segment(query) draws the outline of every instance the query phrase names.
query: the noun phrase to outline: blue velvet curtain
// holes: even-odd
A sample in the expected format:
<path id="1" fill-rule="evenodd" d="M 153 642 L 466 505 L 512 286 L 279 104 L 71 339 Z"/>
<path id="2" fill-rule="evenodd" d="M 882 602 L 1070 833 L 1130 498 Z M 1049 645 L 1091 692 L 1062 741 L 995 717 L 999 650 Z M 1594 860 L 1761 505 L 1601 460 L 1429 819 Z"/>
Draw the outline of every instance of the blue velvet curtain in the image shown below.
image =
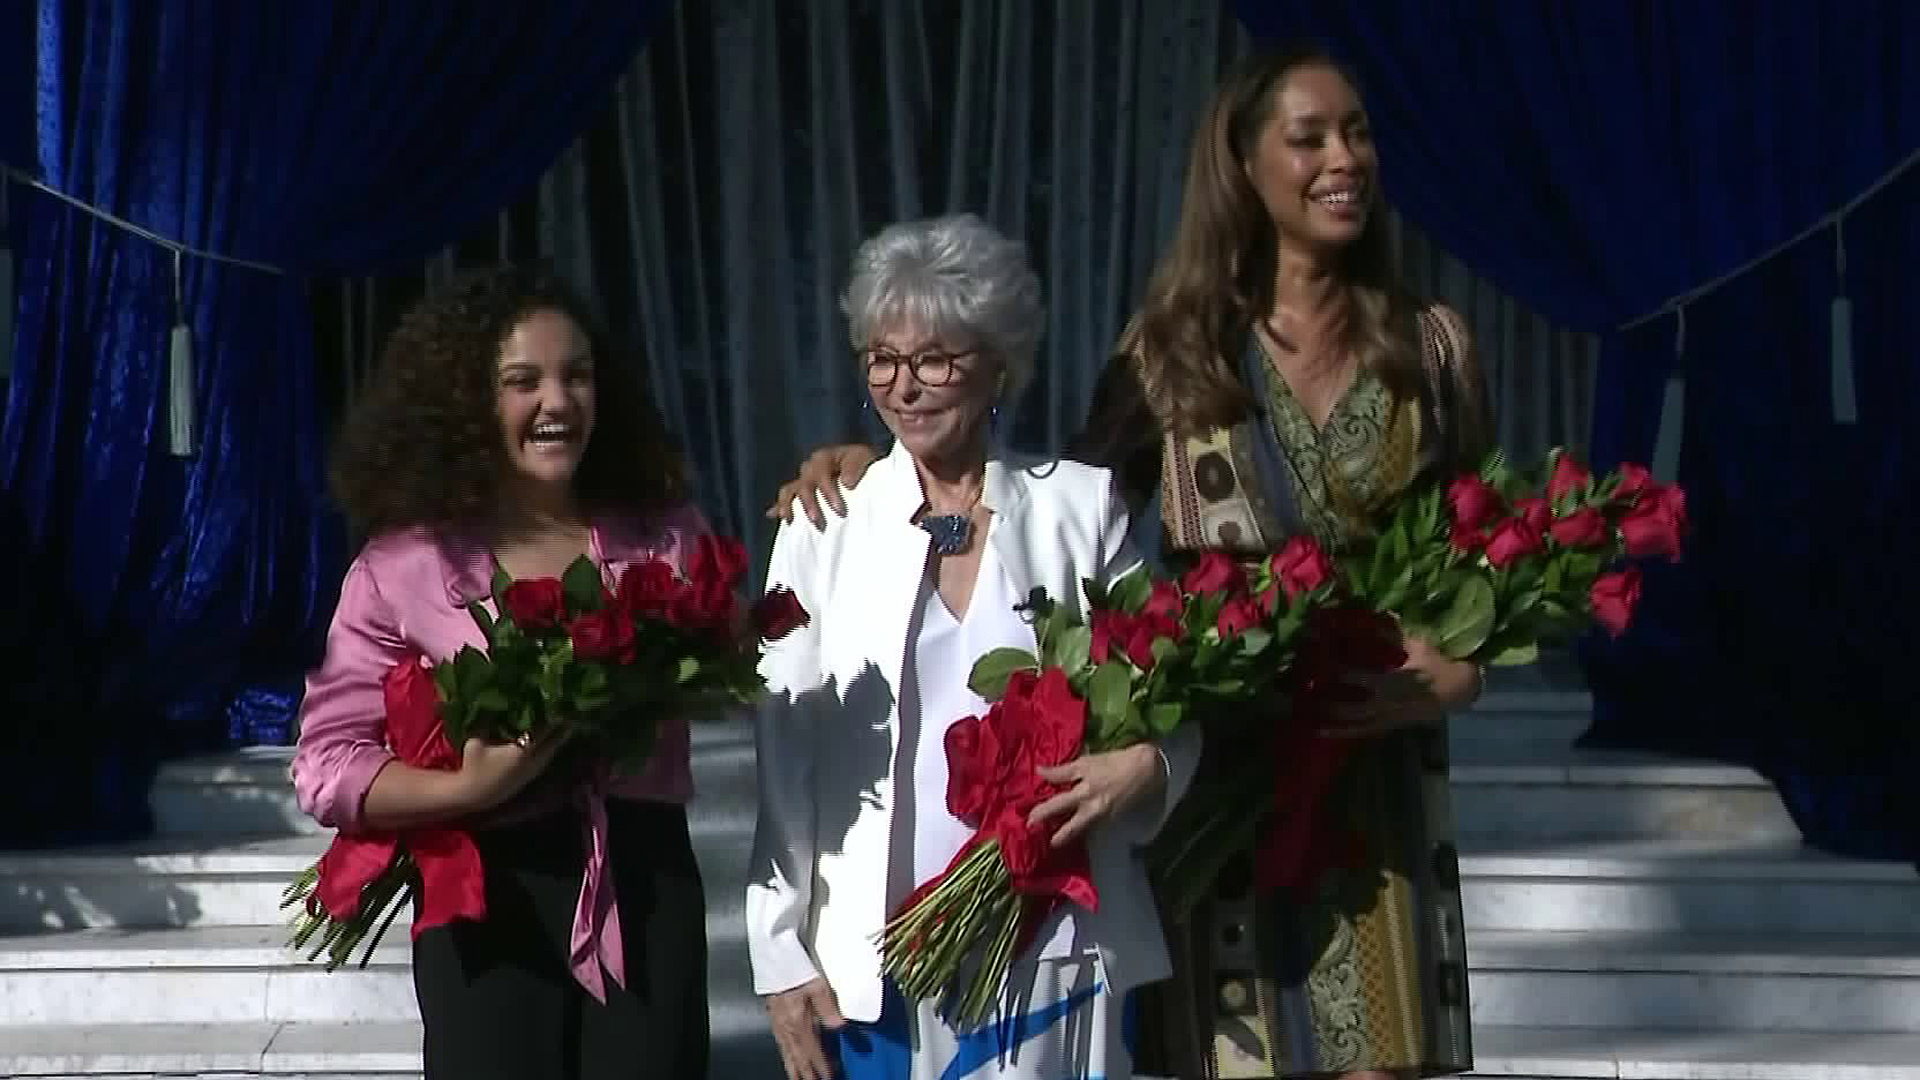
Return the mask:
<path id="1" fill-rule="evenodd" d="M 1639 621 L 1622 641 L 1590 641 L 1584 651 L 1597 702 L 1590 742 L 1698 754 L 1751 764 L 1774 777 L 1809 841 L 1848 852 L 1920 859 L 1920 799 L 1903 792 L 1917 765 L 1913 691 L 1901 677 L 1920 647 L 1911 574 L 1911 492 L 1920 486 L 1905 413 L 1915 399 L 1910 312 L 1920 308 L 1916 175 L 1883 190 L 1844 221 L 1859 422 L 1835 424 L 1829 394 L 1829 310 L 1837 290 L 1834 234 L 1824 230 L 1686 306 L 1684 340 L 1671 313 L 1623 333 L 1616 329 L 1768 253 L 1862 193 L 1920 147 L 1920 8 L 1894 0 L 1859 0 L 1827 8 L 1801 0 L 1544 4 L 1492 0 L 1432 6 L 1413 1 L 1236 0 L 1236 10 L 1257 38 L 1320 40 L 1360 74 L 1383 151 L 1387 197 L 1442 245 L 1523 302 L 1571 326 L 1605 334 L 1592 449 L 1596 464 L 1651 459 L 1668 374 L 1686 375 L 1680 481 L 1689 488 L 1697 529 L 1684 565 L 1654 571 Z"/>
<path id="2" fill-rule="evenodd" d="M 25 109 L 30 138 L 6 149 L 7 163 L 72 196 L 190 246 L 276 266 L 280 275 L 188 256 L 182 264 L 186 322 L 193 328 L 200 451 L 184 459 L 167 452 L 168 331 L 174 320 L 172 253 L 21 186 L 12 192 L 22 240 L 16 360 L 0 442 L 0 550 L 8 602 L 0 606 L 0 649 L 10 657 L 0 781 L 0 846 L 116 839 L 145 831 L 150 770 L 163 757 L 230 744 L 285 740 L 304 671 L 314 660 L 346 555 L 344 529 L 325 504 L 321 421 L 305 275 L 370 270 L 427 252 L 531 184 L 574 136 L 639 48 L 652 13 L 649 3 L 234 4 L 213 0 L 41 0 L 30 32 L 34 95 L 0 109 Z"/>

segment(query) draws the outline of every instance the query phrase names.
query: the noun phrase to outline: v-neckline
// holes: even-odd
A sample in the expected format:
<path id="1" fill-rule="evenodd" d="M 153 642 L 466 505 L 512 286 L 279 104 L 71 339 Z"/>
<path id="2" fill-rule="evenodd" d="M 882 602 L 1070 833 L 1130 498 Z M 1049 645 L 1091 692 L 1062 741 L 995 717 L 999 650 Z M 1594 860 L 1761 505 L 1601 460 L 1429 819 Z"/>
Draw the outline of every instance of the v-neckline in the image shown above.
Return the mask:
<path id="1" fill-rule="evenodd" d="M 1277 343 L 1270 331 L 1256 323 L 1253 329 L 1254 341 L 1261 354 L 1262 361 L 1286 398 L 1306 422 L 1316 441 L 1320 440 L 1333 421 L 1347 405 L 1361 384 L 1363 372 L 1357 364 L 1349 373 L 1347 382 L 1331 400 L 1325 418 L 1316 419 L 1296 391 L 1279 363 L 1270 344 Z"/>

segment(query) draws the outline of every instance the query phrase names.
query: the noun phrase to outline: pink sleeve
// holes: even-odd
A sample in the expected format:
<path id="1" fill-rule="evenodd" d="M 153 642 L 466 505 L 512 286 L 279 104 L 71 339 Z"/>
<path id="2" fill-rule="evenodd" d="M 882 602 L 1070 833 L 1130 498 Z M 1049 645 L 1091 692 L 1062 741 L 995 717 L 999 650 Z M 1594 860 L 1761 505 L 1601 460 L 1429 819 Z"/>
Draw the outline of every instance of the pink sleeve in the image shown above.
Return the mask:
<path id="1" fill-rule="evenodd" d="M 363 830 L 364 799 L 379 771 L 394 757 L 385 744 L 382 678 L 407 652 L 392 609 L 378 589 L 373 573 L 360 558 L 347 571 L 327 638 L 325 656 L 320 666 L 309 674 L 299 716 L 299 738 L 291 769 L 299 807 L 322 824 L 348 833 Z"/>

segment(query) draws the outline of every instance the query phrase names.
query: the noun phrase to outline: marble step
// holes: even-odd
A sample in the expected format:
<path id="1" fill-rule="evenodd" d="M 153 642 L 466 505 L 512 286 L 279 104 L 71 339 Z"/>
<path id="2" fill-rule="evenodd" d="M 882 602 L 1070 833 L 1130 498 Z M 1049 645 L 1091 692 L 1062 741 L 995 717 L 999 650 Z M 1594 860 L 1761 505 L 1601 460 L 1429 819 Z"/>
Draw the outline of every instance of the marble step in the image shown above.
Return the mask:
<path id="1" fill-rule="evenodd" d="M 23 1025 L 351 1022 L 417 1018 L 406 930 L 392 929 L 363 968 L 355 962 L 333 973 L 290 949 L 284 926 L 269 925 L 145 929 L 100 929 L 0 936 L 0 1026 Z M 751 996 L 740 904 L 716 903 L 707 916 L 710 992 L 716 1024 L 758 1022 L 758 1006 Z"/>
<path id="2" fill-rule="evenodd" d="M 1646 1030 L 1512 1027 L 1475 1024 L 1475 1070 L 1469 1077 L 1497 1077 L 1503 1080 L 1571 1080 L 1575 1078 L 1605 1078 L 1621 1080 L 1920 1080 L 1920 1036 L 1786 1032 L 1734 1032 L 1719 1030 Z"/>
<path id="3" fill-rule="evenodd" d="M 265 1077 L 285 1080 L 413 1080 L 420 1075 L 419 1030 L 416 1023 L 387 1021 L 346 1024 L 285 1024 L 0 1026 L 0 1076 L 47 1078 L 114 1077 L 124 1080 L 182 1076 Z M 1635 1080 L 1920 1080 L 1920 1036 L 1900 1035 L 1526 1028 L 1484 1025 L 1475 1029 L 1476 1070 L 1468 1076 L 1504 1080 L 1572 1080 L 1576 1078 L 1631 1078 Z M 782 1075 L 764 1040 L 751 1033 L 724 1033 L 716 1027 L 710 1076 L 718 1080 L 777 1080 Z"/>
<path id="4" fill-rule="evenodd" d="M 1848 860 L 1794 845 L 1682 839 L 1488 844 L 1469 842 L 1460 857 L 1464 920 L 1470 933 L 1493 930 L 1738 934 L 1825 934 L 1839 932 L 1891 936 L 1920 935 L 1920 876 L 1907 864 Z"/>
<path id="5" fill-rule="evenodd" d="M 420 1030 L 416 1020 L 341 1023 L 246 1023 L 111 1025 L 0 1025 L 0 1076 L 50 1078 L 113 1077 L 123 1080 L 193 1077 L 269 1077 L 282 1080 L 415 1080 L 421 1075 Z M 781 1077 L 778 1061 L 759 1015 L 726 1022 L 715 1016 L 709 1076 L 717 1080 Z"/>
<path id="6" fill-rule="evenodd" d="M 1526 1027 L 1589 1027 L 1773 1032 L 1794 1030 L 1845 1033 L 1920 1034 L 1920 936 L 1885 938 L 1840 933 L 1815 937 L 1505 932 L 1470 933 L 1468 939 L 1470 994 L 1474 1023 Z"/>
<path id="7" fill-rule="evenodd" d="M 1468 930 L 1769 933 L 1824 933 L 1840 925 L 1865 934 L 1920 934 L 1920 876 L 1904 864 L 1845 860 L 1794 845 L 1670 840 L 1547 842 L 1489 842 L 1467 836 L 1460 859 Z M 248 839 L 164 837 L 133 847 L 0 854 L 0 931 L 126 927 L 257 925 L 281 923 L 278 900 L 286 882 L 316 859 L 326 842 L 316 835 Z M 708 897 L 718 911 L 735 907 L 744 884 L 750 838 L 736 833 L 727 843 L 707 841 L 698 847 Z"/>
<path id="8" fill-rule="evenodd" d="M 322 854 L 329 838 L 317 835 L 240 837 L 216 836 L 161 836 L 133 846 L 0 853 L 0 932 L 118 927 L 250 926 L 282 923 L 292 916 L 278 907 L 286 885 Z M 743 889 L 751 835 L 701 843 L 697 848 L 709 899 L 724 906 Z M 403 912 L 396 925 L 409 925 L 411 912 Z"/>
<path id="9" fill-rule="evenodd" d="M 160 767 L 149 796 L 157 836 L 222 836 L 323 835 L 328 832 L 300 810 L 294 797 L 289 771 L 292 747 L 254 747 L 171 762 Z M 750 829 L 755 787 L 755 757 L 750 729 L 737 722 L 695 726 L 693 768 L 699 797 L 693 810 L 696 833 L 736 830 L 743 813 Z M 702 820 L 701 811 L 710 808 L 714 812 Z"/>
<path id="10" fill-rule="evenodd" d="M 1462 837 L 1488 841 L 1555 840 L 1643 837 L 1692 837 L 1799 842 L 1800 832 L 1772 784 L 1750 769 L 1717 763 L 1686 761 L 1647 754 L 1576 749 L 1568 745 L 1535 747 L 1483 744 L 1455 748 L 1450 773 L 1456 830 Z"/>

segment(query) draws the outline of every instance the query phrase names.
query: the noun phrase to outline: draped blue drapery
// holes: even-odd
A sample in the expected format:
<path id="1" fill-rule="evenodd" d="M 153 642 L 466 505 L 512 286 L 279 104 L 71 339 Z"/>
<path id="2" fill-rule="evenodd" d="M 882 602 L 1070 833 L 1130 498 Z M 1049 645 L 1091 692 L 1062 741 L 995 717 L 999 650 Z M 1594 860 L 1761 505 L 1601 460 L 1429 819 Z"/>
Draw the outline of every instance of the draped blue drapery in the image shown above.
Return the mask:
<path id="1" fill-rule="evenodd" d="M 363 271 L 423 255 L 533 182 L 573 137 L 641 45 L 652 5 L 571 3 L 239 5 L 210 0 L 133 4 L 102 0 L 41 0 L 31 29 L 33 93 L 24 103 L 30 140 L 6 147 L 6 163 L 71 196 L 189 246 L 273 265 L 279 274 L 189 256 L 181 262 L 185 320 L 194 334 L 199 453 L 182 459 L 167 452 L 168 331 L 175 318 L 173 253 L 20 185 L 12 192 L 22 240 L 16 362 L 0 444 L 0 550 L 8 602 L 0 607 L 0 647 L 14 662 L 5 685 L 5 775 L 0 777 L 0 846 L 108 839 L 143 831 L 150 769 L 163 756 L 235 742 L 284 741 L 304 670 L 314 659 L 346 554 L 344 529 L 325 505 L 321 412 L 303 275 Z"/>
<path id="2" fill-rule="evenodd" d="M 1597 701 L 1590 743 L 1691 752 L 1750 764 L 1773 777 L 1810 842 L 1855 853 L 1920 859 L 1919 801 L 1904 781 L 1919 763 L 1904 672 L 1920 646 L 1910 559 L 1917 468 L 1906 413 L 1916 399 L 1910 311 L 1920 310 L 1918 175 L 1911 169 L 1845 218 L 1845 285 L 1840 284 L 1834 231 L 1823 229 L 1684 306 L 1683 312 L 1620 328 L 1782 246 L 1879 182 L 1920 147 L 1920 9 L 1894 0 L 1858 0 L 1829 9 L 1799 1 L 1567 4 L 1236 0 L 1238 14 L 1258 38 L 1320 40 L 1361 76 L 1383 153 L 1387 197 L 1443 246 L 1523 302 L 1571 326 L 1605 334 L 1592 449 L 1596 465 L 1651 459 L 1670 373 L 1686 376 L 1679 480 L 1689 488 L 1696 528 L 1686 563 L 1653 573 L 1637 625 L 1619 642 L 1592 640 L 1584 649 Z M 1830 390 L 1831 304 L 1842 287 L 1852 303 L 1851 346 L 1859 403 L 1858 423 L 1836 423 Z"/>

